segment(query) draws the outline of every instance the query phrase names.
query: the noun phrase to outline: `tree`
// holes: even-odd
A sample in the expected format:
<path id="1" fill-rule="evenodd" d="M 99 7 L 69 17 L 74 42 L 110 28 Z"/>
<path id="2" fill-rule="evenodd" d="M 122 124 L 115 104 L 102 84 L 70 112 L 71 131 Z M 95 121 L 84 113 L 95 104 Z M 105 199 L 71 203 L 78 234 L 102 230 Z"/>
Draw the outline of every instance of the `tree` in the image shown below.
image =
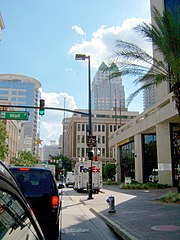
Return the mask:
<path id="1" fill-rule="evenodd" d="M 35 154 L 34 156 L 30 151 L 20 151 L 19 153 L 18 151 L 18 156 L 13 158 L 11 161 L 11 164 L 17 166 L 33 166 L 38 163 L 38 158 Z"/>
<path id="2" fill-rule="evenodd" d="M 128 105 L 140 91 L 150 88 L 153 85 L 158 85 L 165 81 L 169 82 L 175 97 L 176 107 L 180 117 L 180 17 L 179 8 L 176 8 L 176 11 L 172 13 L 166 9 L 161 15 L 155 7 L 153 13 L 154 24 L 148 24 L 144 23 L 135 27 L 135 30 L 152 43 L 155 51 L 163 57 L 163 61 L 151 56 L 146 52 L 138 46 L 132 43 L 121 40 L 117 40 L 117 50 L 115 53 L 115 58 L 122 59 L 120 63 L 120 67 L 119 71 L 114 75 L 122 75 L 120 76 L 129 75 L 134 75 L 136 78 L 134 82 L 136 84 L 141 84 L 141 86 L 128 97 L 127 101 Z"/>
<path id="3" fill-rule="evenodd" d="M 4 122 L 0 120 L 0 159 L 4 161 L 8 154 L 8 147 L 6 143 L 7 136 L 6 127 L 4 123 L 2 123 Z"/>
<path id="4" fill-rule="evenodd" d="M 114 177 L 116 173 L 116 165 L 112 164 L 106 164 L 103 168 L 103 174 L 106 179 L 111 179 L 111 181 Z"/>

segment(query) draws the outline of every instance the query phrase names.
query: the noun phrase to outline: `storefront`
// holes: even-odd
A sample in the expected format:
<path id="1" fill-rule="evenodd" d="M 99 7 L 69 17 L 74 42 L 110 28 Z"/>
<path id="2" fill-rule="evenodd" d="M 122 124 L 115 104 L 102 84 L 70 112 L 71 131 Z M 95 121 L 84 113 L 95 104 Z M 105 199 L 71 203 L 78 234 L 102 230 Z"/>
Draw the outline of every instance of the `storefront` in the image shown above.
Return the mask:
<path id="1" fill-rule="evenodd" d="M 128 143 L 121 146 L 120 147 L 120 164 L 121 178 L 121 182 L 124 182 L 126 177 L 131 177 L 131 179 L 135 179 L 135 164 L 134 147 L 134 141 L 132 141 Z"/>
<path id="2" fill-rule="evenodd" d="M 147 182 L 149 181 L 149 177 L 152 173 L 153 169 L 157 169 L 158 168 L 157 159 L 157 155 L 156 138 L 156 134 L 146 134 L 142 135 L 142 151 L 143 157 L 142 155 L 143 165 L 143 182 Z"/>
<path id="3" fill-rule="evenodd" d="M 180 177 L 180 125 L 178 124 L 172 124 L 171 127 L 171 140 L 172 146 L 171 144 L 172 154 L 172 166 L 173 182 L 173 186 L 177 186 L 179 185 Z"/>

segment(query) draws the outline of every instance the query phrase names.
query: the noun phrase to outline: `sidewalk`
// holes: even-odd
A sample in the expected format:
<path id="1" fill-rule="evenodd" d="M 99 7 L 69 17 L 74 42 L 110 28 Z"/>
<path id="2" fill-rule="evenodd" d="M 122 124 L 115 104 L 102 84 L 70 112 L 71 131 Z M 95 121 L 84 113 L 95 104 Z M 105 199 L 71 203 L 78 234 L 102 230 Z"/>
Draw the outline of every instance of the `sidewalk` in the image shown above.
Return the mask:
<path id="1" fill-rule="evenodd" d="M 122 239 L 133 240 L 144 240 L 148 239 L 159 240 L 171 240 L 180 239 L 180 204 L 169 204 L 161 203 L 154 201 L 167 192 L 172 189 L 145 190 L 123 190 L 116 186 L 105 186 L 99 194 L 93 194 L 93 200 L 87 200 L 87 197 L 82 197 L 81 200 L 94 214 L 102 218 Z M 112 195 L 115 199 L 116 213 L 108 213 L 109 208 L 108 204 L 105 199 Z"/>

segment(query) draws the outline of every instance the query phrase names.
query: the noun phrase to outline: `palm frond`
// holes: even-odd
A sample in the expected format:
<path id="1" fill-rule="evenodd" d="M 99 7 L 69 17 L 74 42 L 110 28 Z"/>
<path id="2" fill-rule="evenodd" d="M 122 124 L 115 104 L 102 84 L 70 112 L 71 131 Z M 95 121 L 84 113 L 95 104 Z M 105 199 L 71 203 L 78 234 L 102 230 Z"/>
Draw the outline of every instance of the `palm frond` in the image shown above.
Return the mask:
<path id="1" fill-rule="evenodd" d="M 161 14 L 155 7 L 153 10 L 153 17 L 155 24 L 150 24 L 144 23 L 139 25 L 135 27 L 135 30 L 147 40 L 152 43 L 153 48 L 155 53 L 159 53 L 162 59 L 158 59 L 150 55 L 145 51 L 135 44 L 121 40 L 117 40 L 116 45 L 117 49 L 114 54 L 113 59 L 117 58 L 119 69 L 118 73 L 113 73 L 111 77 L 119 76 L 123 76 L 127 75 L 136 77 L 134 81 L 133 81 L 136 85 L 141 84 L 141 86 L 129 96 L 127 101 L 128 105 L 138 93 L 143 90 L 153 85 L 157 85 L 165 81 L 171 82 L 172 89 L 176 89 L 175 93 L 177 101 L 177 108 L 179 112 L 180 96 L 177 95 L 177 88 L 180 84 L 180 29 L 179 8 L 176 15 L 172 14 L 167 10 Z"/>

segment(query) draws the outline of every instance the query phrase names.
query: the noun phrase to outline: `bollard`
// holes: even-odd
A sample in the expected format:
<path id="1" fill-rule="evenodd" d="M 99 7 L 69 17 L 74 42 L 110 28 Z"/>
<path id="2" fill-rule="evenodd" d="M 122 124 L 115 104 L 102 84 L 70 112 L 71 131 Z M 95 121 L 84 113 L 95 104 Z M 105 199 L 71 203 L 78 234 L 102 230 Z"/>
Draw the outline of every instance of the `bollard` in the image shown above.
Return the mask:
<path id="1" fill-rule="evenodd" d="M 111 213 L 115 213 L 116 212 L 115 207 L 115 200 L 114 196 L 109 196 L 107 200 L 106 200 L 109 205 L 109 211 L 107 212 Z"/>

